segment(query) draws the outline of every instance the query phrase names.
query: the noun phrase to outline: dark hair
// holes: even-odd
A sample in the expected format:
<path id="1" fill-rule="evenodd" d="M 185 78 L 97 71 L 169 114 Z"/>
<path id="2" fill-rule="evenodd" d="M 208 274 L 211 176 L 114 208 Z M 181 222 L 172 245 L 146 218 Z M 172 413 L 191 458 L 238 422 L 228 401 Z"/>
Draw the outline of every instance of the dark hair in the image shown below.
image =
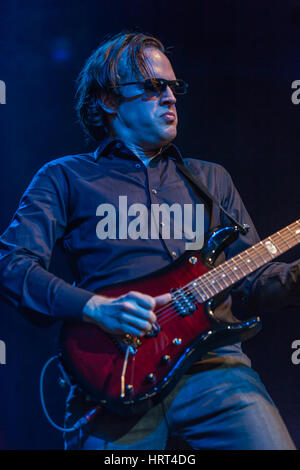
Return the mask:
<path id="1" fill-rule="evenodd" d="M 107 116 L 101 105 L 101 95 L 108 94 L 118 97 L 118 92 L 108 87 L 117 85 L 119 77 L 125 74 L 124 69 L 131 67 L 132 72 L 137 76 L 141 75 L 146 78 L 152 75 L 143 51 L 147 47 L 154 47 L 165 53 L 165 49 L 162 43 L 157 39 L 152 36 L 141 33 L 135 33 L 123 32 L 103 41 L 87 60 L 77 79 L 76 104 L 76 111 L 80 123 L 88 137 L 100 142 L 108 133 Z M 126 59 L 125 68 L 124 63 L 123 59 Z"/>

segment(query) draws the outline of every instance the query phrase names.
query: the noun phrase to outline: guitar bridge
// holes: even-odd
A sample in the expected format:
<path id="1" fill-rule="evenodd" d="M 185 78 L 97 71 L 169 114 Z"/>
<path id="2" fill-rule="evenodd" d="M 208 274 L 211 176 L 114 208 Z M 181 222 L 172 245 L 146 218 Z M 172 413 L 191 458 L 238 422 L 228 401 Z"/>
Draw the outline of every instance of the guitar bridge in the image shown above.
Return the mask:
<path id="1" fill-rule="evenodd" d="M 129 346 L 135 350 L 135 352 L 142 343 L 141 339 L 137 336 L 126 334 L 122 339 L 122 343 L 126 345 L 127 346 Z"/>

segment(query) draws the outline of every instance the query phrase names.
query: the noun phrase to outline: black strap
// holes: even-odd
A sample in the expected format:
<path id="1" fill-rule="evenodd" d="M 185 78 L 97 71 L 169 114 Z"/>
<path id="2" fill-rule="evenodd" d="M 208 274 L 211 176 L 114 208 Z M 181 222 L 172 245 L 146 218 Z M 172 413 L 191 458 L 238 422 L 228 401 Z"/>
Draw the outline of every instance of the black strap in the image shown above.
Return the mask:
<path id="1" fill-rule="evenodd" d="M 182 163 L 176 160 L 176 164 L 179 170 L 198 187 L 203 194 L 221 210 L 232 223 L 238 227 L 242 234 L 246 234 L 250 227 L 246 224 L 241 225 L 236 219 L 227 212 L 217 200 L 208 190 L 203 184 L 201 180 L 192 172 L 190 168 L 187 167 L 187 163 L 184 161 Z"/>

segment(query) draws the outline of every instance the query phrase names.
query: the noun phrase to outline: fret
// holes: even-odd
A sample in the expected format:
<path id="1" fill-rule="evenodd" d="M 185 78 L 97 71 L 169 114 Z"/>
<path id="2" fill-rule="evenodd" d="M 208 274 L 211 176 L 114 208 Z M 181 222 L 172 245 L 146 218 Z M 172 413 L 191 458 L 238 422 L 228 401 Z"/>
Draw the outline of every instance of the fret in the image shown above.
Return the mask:
<path id="1" fill-rule="evenodd" d="M 223 290 L 223 286 L 220 283 L 218 279 L 218 274 L 215 273 L 215 270 L 212 271 L 208 273 L 209 276 L 207 277 L 212 277 L 211 281 L 209 281 L 213 286 L 217 294 L 218 293 L 222 290 Z"/>
<path id="2" fill-rule="evenodd" d="M 275 238 L 275 236 L 280 237 L 281 240 L 283 240 L 283 242 L 287 247 L 288 249 L 292 247 L 294 245 L 290 245 L 286 239 L 286 237 L 284 237 L 280 232 L 276 232 L 278 233 L 274 234 L 273 238 Z M 280 249 L 278 250 L 281 252 L 283 252 Z"/>
<path id="3" fill-rule="evenodd" d="M 211 277 L 214 270 L 210 271 L 209 271 L 202 276 L 201 279 L 201 284 L 206 290 L 208 294 L 208 297 L 212 297 L 218 293 L 219 292 L 215 289 L 212 288 L 215 286 L 211 286 L 211 284 L 210 277 Z"/>
<path id="4" fill-rule="evenodd" d="M 207 300 L 207 296 L 206 295 L 201 293 L 201 291 L 199 291 L 198 286 L 197 280 L 196 282 L 195 280 L 192 284 L 192 286 L 197 293 L 200 297 L 202 301 L 203 301 Z"/>
<path id="5" fill-rule="evenodd" d="M 262 253 L 259 253 L 262 258 L 264 261 L 264 263 L 266 263 L 270 261 L 272 259 L 269 256 L 269 252 L 266 249 L 263 243 L 263 241 L 260 241 L 259 244 L 260 248 L 262 248 L 263 252 L 268 255 L 268 257 L 269 258 L 265 259 Z"/>
<path id="6" fill-rule="evenodd" d="M 202 296 L 204 300 L 208 300 L 209 298 L 213 297 L 212 293 L 208 290 L 206 285 L 204 279 L 201 279 L 201 284 Z M 202 277 L 205 278 L 205 275 Z"/>
<path id="7" fill-rule="evenodd" d="M 234 284 L 238 281 L 242 279 L 281 254 L 287 251 L 298 243 L 300 243 L 300 219 L 292 224 L 259 242 L 255 245 L 242 252 L 202 275 L 191 283 L 186 286 L 188 289 L 192 288 L 203 303 Z"/>
<path id="8" fill-rule="evenodd" d="M 300 242 L 300 228 L 296 230 L 295 231 L 294 233 L 293 230 L 290 229 L 290 227 L 287 227 L 287 231 L 288 229 L 290 233 L 292 233 L 293 238 L 295 238 L 296 239 L 299 244 Z"/>
<path id="9" fill-rule="evenodd" d="M 218 266 L 212 271 L 203 276 L 205 277 L 208 275 L 212 277 L 218 284 L 219 285 L 218 292 L 218 293 L 222 291 L 226 288 L 228 287 L 228 285 L 225 280 L 226 276 L 223 271 L 225 262 L 224 264 Z"/>
<path id="10" fill-rule="evenodd" d="M 214 285 L 211 286 L 211 282 L 209 278 L 209 274 L 211 273 L 207 273 L 206 277 L 205 275 L 203 281 L 204 283 L 205 281 L 205 286 L 213 297 L 215 295 L 218 293 L 218 290 L 215 289 Z M 213 290 L 214 288 L 215 292 Z"/>
<path id="11" fill-rule="evenodd" d="M 265 244 L 270 253 L 273 259 L 276 256 L 278 256 L 278 250 L 281 254 L 282 252 L 271 238 L 272 237 L 267 237 L 267 240 Z"/>
<path id="12" fill-rule="evenodd" d="M 238 281 L 239 280 L 246 275 L 241 266 L 240 265 L 240 261 L 238 258 L 242 257 L 240 256 L 242 255 L 238 255 L 236 256 L 230 260 L 231 263 L 236 265 L 233 268 L 233 273 L 238 277 Z M 238 272 L 236 271 L 240 271 L 240 275 Z M 243 266 L 243 263 L 242 264 Z"/>
<path id="13" fill-rule="evenodd" d="M 249 253 L 253 264 L 255 265 L 255 269 L 259 268 L 262 265 L 258 263 L 256 259 L 257 257 L 257 251 L 258 251 L 256 246 L 252 246 L 249 250 L 247 250 Z M 253 256 L 252 253 L 249 252 L 251 252 L 253 252 Z"/>
<path id="14" fill-rule="evenodd" d="M 236 266 L 235 267 L 235 263 L 237 263 L 235 259 L 233 257 L 230 261 L 232 262 L 230 263 L 234 265 L 231 271 L 233 274 L 234 275 L 236 276 L 236 280 L 238 281 L 240 280 L 240 276 L 237 272 L 238 269 L 240 269 L 238 265 Z"/>
<path id="15" fill-rule="evenodd" d="M 218 285 L 219 292 L 220 291 L 224 290 L 223 289 L 222 283 L 221 285 L 219 278 L 218 277 L 218 272 L 214 277 L 214 279 Z"/>
<path id="16" fill-rule="evenodd" d="M 300 241 L 300 225 L 299 221 L 296 221 L 296 225 L 297 224 L 299 228 L 298 227 L 295 231 L 296 240 L 297 239 L 299 243 Z M 298 238 L 299 235 L 299 240 Z"/>
<path id="17" fill-rule="evenodd" d="M 277 249 L 273 243 L 267 238 L 268 239 L 266 239 L 262 241 L 262 245 L 264 248 L 266 252 L 268 257 L 268 261 L 271 261 L 276 253 L 277 253 Z"/>
<path id="18" fill-rule="evenodd" d="M 248 257 L 246 260 L 247 266 L 251 271 L 249 272 L 252 272 L 257 269 L 257 263 L 255 263 L 254 259 Z"/>
<path id="19" fill-rule="evenodd" d="M 259 261 L 260 265 L 261 266 L 269 262 L 270 260 L 269 252 L 268 251 L 261 241 L 260 243 L 256 245 L 257 249 L 257 253 L 260 259 Z"/>
<path id="20" fill-rule="evenodd" d="M 240 258 L 242 262 L 243 267 L 245 267 L 249 269 L 249 272 L 248 273 L 243 271 L 242 266 L 241 269 L 243 273 L 245 277 L 246 276 L 250 273 L 252 272 L 252 271 L 249 265 L 245 262 L 243 258 L 245 257 L 245 253 L 246 255 L 248 251 L 247 249 L 246 252 L 243 253 L 238 255 L 238 258 Z"/>
<path id="21" fill-rule="evenodd" d="M 225 266 L 221 265 L 220 264 L 219 268 L 222 273 L 221 276 L 221 280 L 223 280 L 223 281 L 227 288 L 228 287 L 234 282 L 234 280 L 233 282 L 229 274 L 229 273 L 224 272 L 224 270 Z M 228 284 L 227 285 L 228 280 L 227 282 L 227 276 L 231 282 Z"/>

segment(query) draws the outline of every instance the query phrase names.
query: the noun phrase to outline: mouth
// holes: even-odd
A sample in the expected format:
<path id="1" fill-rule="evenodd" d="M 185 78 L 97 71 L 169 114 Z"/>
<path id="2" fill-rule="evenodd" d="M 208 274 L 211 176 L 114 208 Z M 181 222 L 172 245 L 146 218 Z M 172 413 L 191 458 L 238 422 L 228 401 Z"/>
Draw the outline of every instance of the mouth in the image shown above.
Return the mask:
<path id="1" fill-rule="evenodd" d="M 176 117 L 175 113 L 171 111 L 167 111 L 167 112 L 161 115 L 161 117 L 162 117 L 166 120 L 170 122 L 173 121 L 171 122 L 175 121 Z"/>

